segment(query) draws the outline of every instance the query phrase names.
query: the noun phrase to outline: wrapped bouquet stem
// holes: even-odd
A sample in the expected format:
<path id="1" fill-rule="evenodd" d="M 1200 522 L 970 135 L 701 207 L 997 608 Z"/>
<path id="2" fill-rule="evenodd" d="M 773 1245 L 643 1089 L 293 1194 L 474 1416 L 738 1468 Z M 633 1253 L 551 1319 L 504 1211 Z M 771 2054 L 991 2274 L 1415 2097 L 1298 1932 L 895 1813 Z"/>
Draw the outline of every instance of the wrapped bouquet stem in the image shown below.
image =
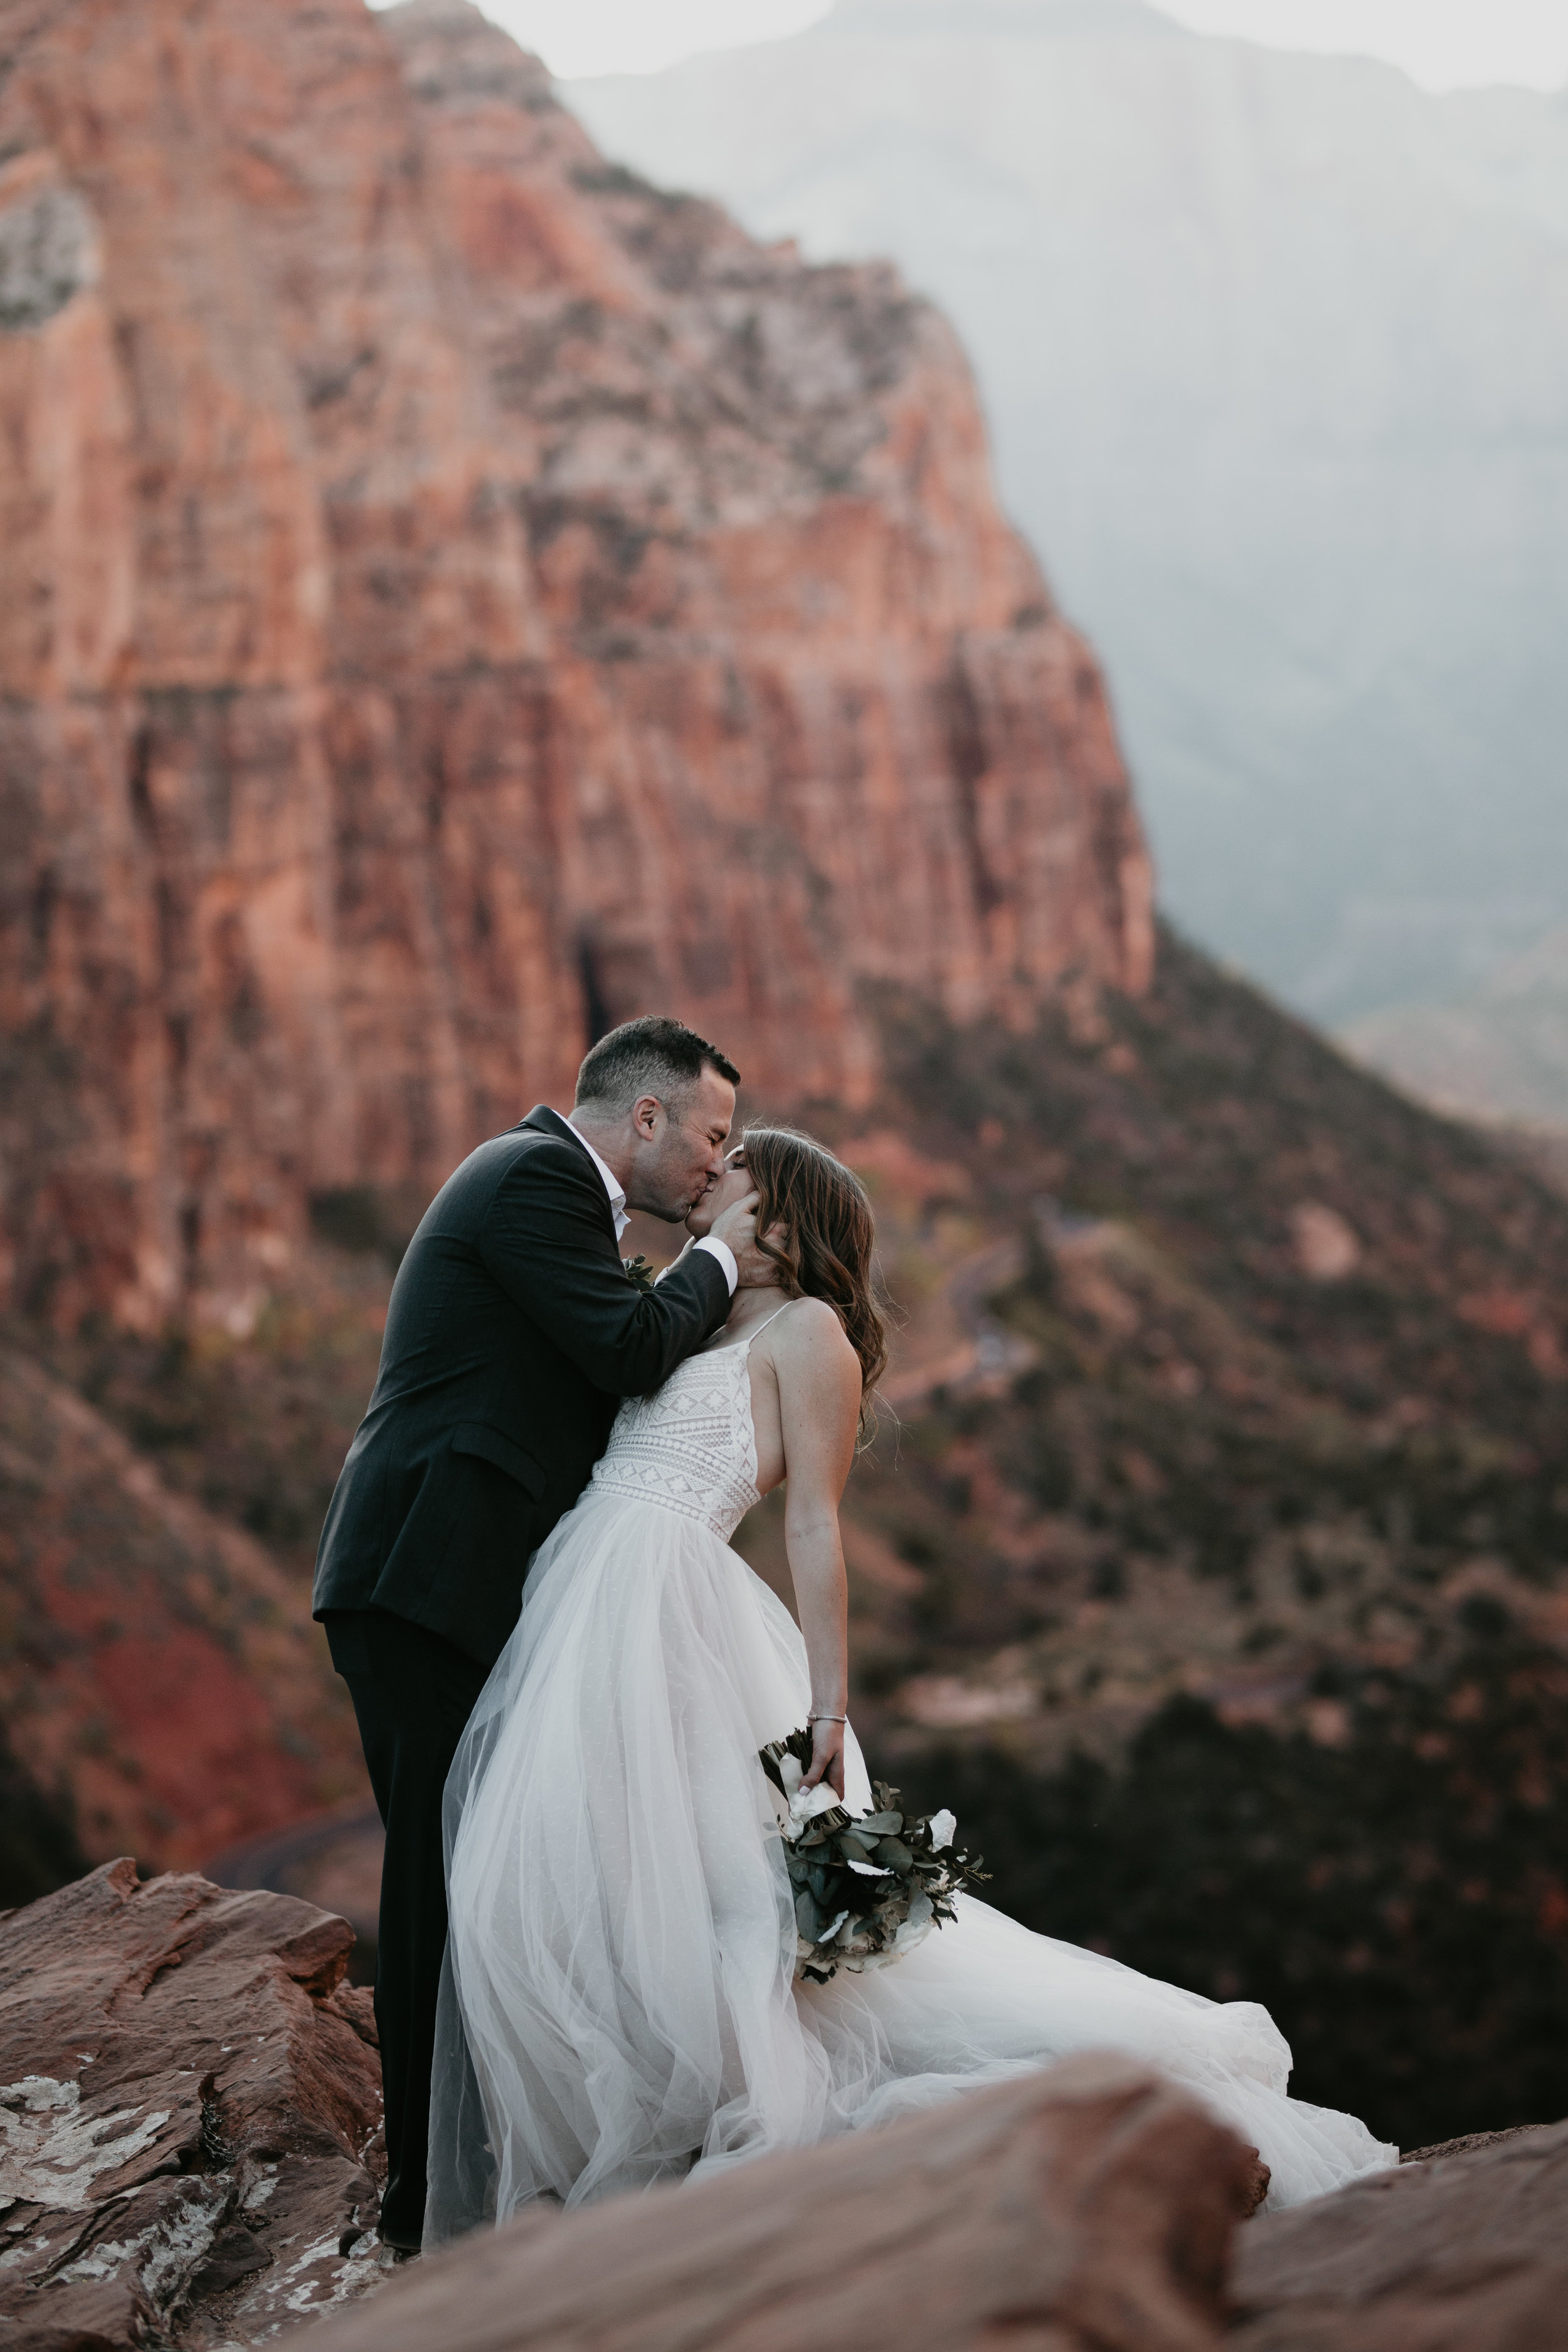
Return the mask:
<path id="1" fill-rule="evenodd" d="M 899 1791 L 879 1781 L 873 1783 L 874 1811 L 852 1816 L 825 1781 L 807 1790 L 802 1784 L 812 1756 L 812 1734 L 803 1727 L 761 1749 L 760 1759 L 773 1792 L 795 1901 L 797 1979 L 824 1984 L 841 1968 L 858 1973 L 889 1965 L 914 1948 L 932 1928 L 954 1917 L 952 1896 L 966 1886 L 987 1881 L 980 1861 L 952 1845 L 956 1819 L 944 1808 L 930 1817 L 906 1813 L 899 1805 Z"/>

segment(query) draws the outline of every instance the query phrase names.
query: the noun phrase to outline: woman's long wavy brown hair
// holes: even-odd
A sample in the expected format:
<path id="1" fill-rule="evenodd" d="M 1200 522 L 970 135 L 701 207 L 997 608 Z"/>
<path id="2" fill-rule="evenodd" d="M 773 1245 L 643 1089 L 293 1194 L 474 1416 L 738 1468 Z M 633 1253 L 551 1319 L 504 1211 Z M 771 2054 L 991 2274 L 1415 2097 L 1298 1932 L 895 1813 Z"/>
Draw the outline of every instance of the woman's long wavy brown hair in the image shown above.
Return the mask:
<path id="1" fill-rule="evenodd" d="M 781 1287 L 788 1297 L 815 1297 L 831 1305 L 859 1360 L 862 1372 L 861 1438 L 867 1442 L 876 1427 L 871 1396 L 887 1361 L 885 1326 L 873 1289 L 874 1219 L 868 1196 L 853 1172 L 814 1139 L 789 1129 L 751 1128 L 744 1136 L 745 1164 L 759 1196 L 756 1226 L 759 1248 L 777 1266 Z M 773 1244 L 763 1238 L 776 1223 L 784 1228 L 783 1241 Z"/>

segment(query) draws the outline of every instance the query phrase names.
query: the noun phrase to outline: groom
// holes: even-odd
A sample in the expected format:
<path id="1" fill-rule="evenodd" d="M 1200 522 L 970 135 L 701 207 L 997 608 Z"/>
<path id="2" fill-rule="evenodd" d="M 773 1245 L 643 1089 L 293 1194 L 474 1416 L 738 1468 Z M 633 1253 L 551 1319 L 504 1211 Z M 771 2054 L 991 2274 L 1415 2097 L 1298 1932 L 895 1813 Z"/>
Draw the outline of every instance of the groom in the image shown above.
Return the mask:
<path id="1" fill-rule="evenodd" d="M 640 1291 L 625 1275 L 617 1246 L 631 1208 L 679 1223 L 721 1174 L 740 1074 L 719 1050 L 673 1019 L 649 1016 L 612 1031 L 583 1060 L 570 1120 L 539 1106 L 516 1128 L 479 1146 L 444 1184 L 417 1228 L 393 1286 L 376 1386 L 333 1493 L 318 1555 L 313 1606 L 353 1698 L 375 1799 L 385 1828 L 374 2001 L 384 2070 L 388 2168 L 381 2235 L 402 2252 L 420 2246 L 435 2016 L 447 1926 L 441 1828 L 442 1786 L 474 1702 L 518 1620 L 528 1559 L 584 1489 L 623 1396 L 649 1393 L 725 1319 L 737 1276 L 736 1255 L 752 1241 L 754 1199 L 730 1208 L 650 1292 Z"/>

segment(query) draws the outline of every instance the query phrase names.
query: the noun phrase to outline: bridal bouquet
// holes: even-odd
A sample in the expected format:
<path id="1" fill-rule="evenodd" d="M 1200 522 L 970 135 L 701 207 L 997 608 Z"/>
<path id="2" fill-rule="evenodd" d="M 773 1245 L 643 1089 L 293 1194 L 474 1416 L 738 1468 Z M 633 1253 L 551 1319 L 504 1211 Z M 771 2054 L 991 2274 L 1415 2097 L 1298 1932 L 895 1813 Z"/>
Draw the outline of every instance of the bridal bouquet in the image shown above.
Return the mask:
<path id="1" fill-rule="evenodd" d="M 795 1978 L 825 1984 L 841 1967 L 855 1973 L 883 1967 L 906 1955 L 935 1927 L 955 1916 L 951 1897 L 963 1887 L 987 1880 L 979 1859 L 952 1847 L 955 1816 L 945 1808 L 927 1818 L 906 1813 L 898 1805 L 899 1791 L 879 1781 L 872 1784 L 877 1811 L 852 1817 L 826 1782 L 802 1790 L 813 1747 L 810 1729 L 800 1729 L 760 1750 L 760 1760 L 773 1790 L 794 1896 L 797 1936 Z"/>

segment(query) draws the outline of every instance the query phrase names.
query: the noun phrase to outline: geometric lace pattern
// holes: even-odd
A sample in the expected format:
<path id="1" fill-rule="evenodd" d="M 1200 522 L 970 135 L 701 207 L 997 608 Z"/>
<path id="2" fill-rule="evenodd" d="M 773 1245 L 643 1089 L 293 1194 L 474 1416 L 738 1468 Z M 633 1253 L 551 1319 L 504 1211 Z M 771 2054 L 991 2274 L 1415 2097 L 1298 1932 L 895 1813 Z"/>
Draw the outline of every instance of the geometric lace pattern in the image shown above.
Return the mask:
<path id="1" fill-rule="evenodd" d="M 756 1454 L 748 1370 L 749 1341 L 687 1358 L 651 1396 L 627 1399 L 621 1404 L 605 1453 L 594 1467 L 593 1487 L 630 1496 L 703 1524 L 726 1543 L 742 1517 L 758 1502 Z"/>

